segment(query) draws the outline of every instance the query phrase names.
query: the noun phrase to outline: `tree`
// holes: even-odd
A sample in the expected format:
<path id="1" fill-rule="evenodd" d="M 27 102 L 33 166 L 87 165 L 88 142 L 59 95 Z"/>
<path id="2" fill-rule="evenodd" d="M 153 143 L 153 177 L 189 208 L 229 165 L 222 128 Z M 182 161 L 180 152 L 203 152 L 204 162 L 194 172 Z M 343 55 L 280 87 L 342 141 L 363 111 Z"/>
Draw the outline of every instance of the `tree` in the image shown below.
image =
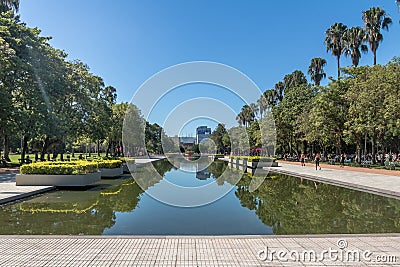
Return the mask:
<path id="1" fill-rule="evenodd" d="M 241 112 L 237 115 L 236 119 L 240 125 L 245 125 L 243 126 L 247 127 L 251 124 L 249 123 L 255 120 L 255 114 L 251 107 L 248 105 L 244 105 L 241 110 Z M 254 105 L 253 108 L 255 108 Z"/>
<path id="2" fill-rule="evenodd" d="M 18 12 L 19 8 L 19 0 L 0 0 L 0 13 L 5 12 L 12 10 L 16 12 Z"/>
<path id="3" fill-rule="evenodd" d="M 264 118 L 263 117 L 263 113 L 264 114 L 268 107 L 268 105 L 266 97 L 265 97 L 263 93 L 257 101 L 258 109 L 259 109 L 260 119 Z"/>
<path id="4" fill-rule="evenodd" d="M 388 16 L 384 10 L 378 7 L 372 7 L 368 10 L 363 12 L 362 17 L 363 21 L 364 21 L 367 34 L 367 38 L 370 45 L 370 48 L 374 55 L 374 65 L 376 65 L 376 53 L 380 43 L 383 41 L 383 36 L 380 31 L 381 28 L 387 30 L 390 24 L 392 24 L 392 19 Z"/>
<path id="5" fill-rule="evenodd" d="M 345 99 L 344 94 L 346 91 L 346 86 L 344 81 L 332 81 L 327 87 L 322 87 L 318 94 L 313 98 L 310 110 L 304 114 L 304 117 L 301 121 L 300 128 L 304 134 L 305 139 L 310 143 L 318 143 L 324 148 L 334 145 L 336 149 L 336 153 L 341 153 L 341 146 L 343 138 L 344 123 L 348 113 L 347 102 Z"/>
<path id="6" fill-rule="evenodd" d="M 313 58 L 308 69 L 308 74 L 310 75 L 311 81 L 312 79 L 315 83 L 315 85 L 319 86 L 322 79 L 326 77 L 326 74 L 323 69 L 326 65 L 327 63 L 325 59 L 321 58 Z"/>
<path id="7" fill-rule="evenodd" d="M 227 133 L 227 131 L 224 125 L 220 123 L 219 123 L 217 127 L 211 134 L 209 138 L 215 143 L 216 147 L 218 153 L 220 153 L 224 154 L 228 149 L 228 148 L 224 143 L 223 139 L 224 137 Z"/>
<path id="8" fill-rule="evenodd" d="M 343 38 L 345 47 L 345 51 L 344 52 L 345 56 L 351 56 L 353 66 L 356 67 L 358 66 L 360 58 L 361 58 L 361 52 L 365 53 L 369 52 L 367 46 L 363 43 L 366 39 L 366 35 L 365 30 L 359 27 L 352 27 L 346 31 Z"/>
<path id="9" fill-rule="evenodd" d="M 340 58 L 344 51 L 345 47 L 343 39 L 343 36 L 347 28 L 347 26 L 346 26 L 341 23 L 336 23 L 330 27 L 325 33 L 326 34 L 325 41 L 324 40 L 327 50 L 327 52 L 331 51 L 332 55 L 336 57 L 337 58 L 338 78 L 340 77 Z"/>

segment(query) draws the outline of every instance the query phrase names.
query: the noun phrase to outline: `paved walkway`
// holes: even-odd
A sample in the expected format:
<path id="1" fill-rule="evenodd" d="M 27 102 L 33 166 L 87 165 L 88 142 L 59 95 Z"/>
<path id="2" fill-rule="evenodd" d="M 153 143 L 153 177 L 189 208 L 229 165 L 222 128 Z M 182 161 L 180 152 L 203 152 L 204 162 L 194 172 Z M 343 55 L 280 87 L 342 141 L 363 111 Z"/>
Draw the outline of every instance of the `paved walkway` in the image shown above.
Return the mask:
<path id="1" fill-rule="evenodd" d="M 368 235 L 364 236 L 350 235 L 347 236 L 301 236 L 297 237 L 289 236 L 285 237 L 267 236 L 240 236 L 212 237 L 208 236 L 194 237 L 103 237 L 34 236 L 0 236 L 0 267 L 37 266 L 385 266 L 389 265 L 400 266 L 400 235 Z"/>
<path id="2" fill-rule="evenodd" d="M 359 171 L 352 169 L 353 170 L 342 169 L 324 168 L 327 166 L 322 166 L 322 170 L 315 170 L 315 166 L 308 165 L 304 167 L 300 166 L 300 163 L 296 164 L 282 162 L 278 162 L 280 167 L 272 167 L 268 169 L 272 172 L 280 173 L 302 178 L 310 179 L 316 181 L 322 182 L 349 188 L 390 197 L 400 198 L 400 177 L 393 175 L 386 175 Z"/>
<path id="3" fill-rule="evenodd" d="M 15 172 L 4 172 L 0 174 L 0 204 L 1 204 L 13 201 L 24 198 L 41 193 L 54 189 L 54 186 L 16 186 L 15 177 Z"/>

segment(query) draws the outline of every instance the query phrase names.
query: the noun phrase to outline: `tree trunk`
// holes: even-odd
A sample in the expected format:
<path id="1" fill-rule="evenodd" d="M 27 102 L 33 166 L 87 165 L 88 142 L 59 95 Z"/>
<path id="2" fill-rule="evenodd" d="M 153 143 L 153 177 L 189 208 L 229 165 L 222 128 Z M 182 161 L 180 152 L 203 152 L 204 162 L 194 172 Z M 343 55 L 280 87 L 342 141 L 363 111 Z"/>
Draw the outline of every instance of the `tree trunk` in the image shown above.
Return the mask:
<path id="1" fill-rule="evenodd" d="M 25 155 L 27 152 L 28 148 L 27 141 L 28 143 L 28 138 L 27 136 L 23 136 L 23 145 L 21 153 L 21 163 L 25 162 Z"/>
<path id="2" fill-rule="evenodd" d="M 106 152 L 106 156 L 107 158 L 110 152 L 112 143 L 111 145 L 111 143 L 113 142 L 109 141 L 108 144 Z"/>
<path id="3" fill-rule="evenodd" d="M 372 52 L 374 53 L 374 64 L 372 65 L 376 65 L 377 62 L 376 57 L 376 51 Z"/>
<path id="4" fill-rule="evenodd" d="M 96 145 L 97 152 L 97 156 L 100 157 L 100 142 L 98 139 Z"/>
<path id="5" fill-rule="evenodd" d="M 124 150 L 122 140 L 120 143 L 120 148 L 121 156 L 124 157 Z"/>
<path id="6" fill-rule="evenodd" d="M 357 163 L 360 164 L 361 164 L 361 147 L 360 140 L 357 144 Z"/>
<path id="7" fill-rule="evenodd" d="M 44 141 L 41 153 L 40 160 L 43 161 L 45 160 L 45 155 L 48 149 L 49 143 L 49 136 L 46 136 L 46 137 Z"/>
<path id="8" fill-rule="evenodd" d="M 340 56 L 341 55 L 337 56 L 337 61 L 338 75 L 338 80 L 340 76 Z"/>
<path id="9" fill-rule="evenodd" d="M 374 164 L 376 163 L 375 152 L 375 135 L 373 135 L 371 139 L 372 148 L 371 152 L 372 150 L 372 163 Z"/>
<path id="10" fill-rule="evenodd" d="M 8 135 L 4 135 L 4 157 L 7 162 L 11 162 L 10 158 L 9 157 L 9 139 Z"/>

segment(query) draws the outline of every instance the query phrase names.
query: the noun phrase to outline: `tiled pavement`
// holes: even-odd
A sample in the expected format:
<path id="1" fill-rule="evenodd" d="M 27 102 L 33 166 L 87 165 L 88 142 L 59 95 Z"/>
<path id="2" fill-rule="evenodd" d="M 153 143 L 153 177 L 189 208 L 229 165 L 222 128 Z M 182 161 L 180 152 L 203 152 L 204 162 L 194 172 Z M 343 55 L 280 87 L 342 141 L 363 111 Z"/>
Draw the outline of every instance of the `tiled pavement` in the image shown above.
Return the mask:
<path id="1" fill-rule="evenodd" d="M 31 267 L 38 266 L 400 266 L 400 235 L 363 235 L 331 236 L 274 236 L 250 236 L 182 237 L 95 237 L 41 236 L 0 236 L 0 266 L 7 267 L 27 266 Z M 341 245 L 347 245 L 342 249 L 338 247 L 338 240 L 341 240 Z M 278 252 L 281 257 L 284 261 L 278 260 Z M 275 251 L 273 261 L 271 256 L 273 251 Z M 316 253 L 310 259 L 312 252 Z M 357 254 L 360 258 L 359 262 Z"/>
<path id="2" fill-rule="evenodd" d="M 2 173 L 0 176 L 0 204 L 12 201 L 45 192 L 53 189 L 55 187 L 49 186 L 16 186 L 15 179 L 15 173 Z"/>
<path id="3" fill-rule="evenodd" d="M 280 173 L 302 178 L 309 179 L 317 181 L 354 189 L 367 192 L 395 198 L 400 198 L 400 176 L 393 176 L 361 172 L 342 170 L 323 168 L 320 170 L 315 170 L 315 167 L 307 166 L 303 167 L 298 164 L 296 165 L 279 162 L 279 167 L 273 167 L 267 168 L 272 172 Z"/>

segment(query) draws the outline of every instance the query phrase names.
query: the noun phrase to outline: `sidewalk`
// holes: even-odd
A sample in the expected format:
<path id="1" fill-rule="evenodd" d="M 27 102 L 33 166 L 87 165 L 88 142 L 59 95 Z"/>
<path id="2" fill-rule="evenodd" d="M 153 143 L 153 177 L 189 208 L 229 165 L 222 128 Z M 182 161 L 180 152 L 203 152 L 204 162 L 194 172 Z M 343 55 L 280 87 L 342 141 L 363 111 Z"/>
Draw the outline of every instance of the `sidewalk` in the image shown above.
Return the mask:
<path id="1" fill-rule="evenodd" d="M 322 164 L 322 170 L 315 170 L 315 165 L 308 164 L 303 168 L 300 163 L 294 162 L 285 162 L 279 161 L 279 167 L 269 167 L 269 171 L 293 176 L 330 184 L 366 192 L 400 199 L 400 178 L 397 171 L 381 170 L 375 170 L 364 168 L 347 167 L 341 168 L 338 166 Z"/>
<path id="2" fill-rule="evenodd" d="M 145 236 L 18 236 L 0 236 L 0 265 L 13 267 L 24 266 L 157 266 L 391 266 L 400 266 L 400 236 L 396 233 L 386 235 L 352 235 L 300 236 Z M 327 251 L 336 251 L 331 254 Z"/>
<path id="3" fill-rule="evenodd" d="M 0 176 L 0 204 L 2 204 L 24 198 L 41 193 L 52 190 L 56 187 L 50 186 L 16 186 L 16 182 L 15 178 L 18 170 L 12 170 L 8 171 L 1 169 Z"/>
<path id="4" fill-rule="evenodd" d="M 384 175 L 395 176 L 400 176 L 400 167 L 395 170 L 381 169 L 377 169 L 365 167 L 358 167 L 344 166 L 344 168 L 340 167 L 339 163 L 335 164 L 337 165 L 327 164 L 320 164 L 321 168 L 333 169 L 340 170 L 352 171 L 366 173 L 380 174 Z M 277 161 L 280 163 L 287 164 L 300 165 L 300 162 L 281 161 Z M 306 163 L 306 166 L 314 167 L 315 170 L 315 163 Z"/>

